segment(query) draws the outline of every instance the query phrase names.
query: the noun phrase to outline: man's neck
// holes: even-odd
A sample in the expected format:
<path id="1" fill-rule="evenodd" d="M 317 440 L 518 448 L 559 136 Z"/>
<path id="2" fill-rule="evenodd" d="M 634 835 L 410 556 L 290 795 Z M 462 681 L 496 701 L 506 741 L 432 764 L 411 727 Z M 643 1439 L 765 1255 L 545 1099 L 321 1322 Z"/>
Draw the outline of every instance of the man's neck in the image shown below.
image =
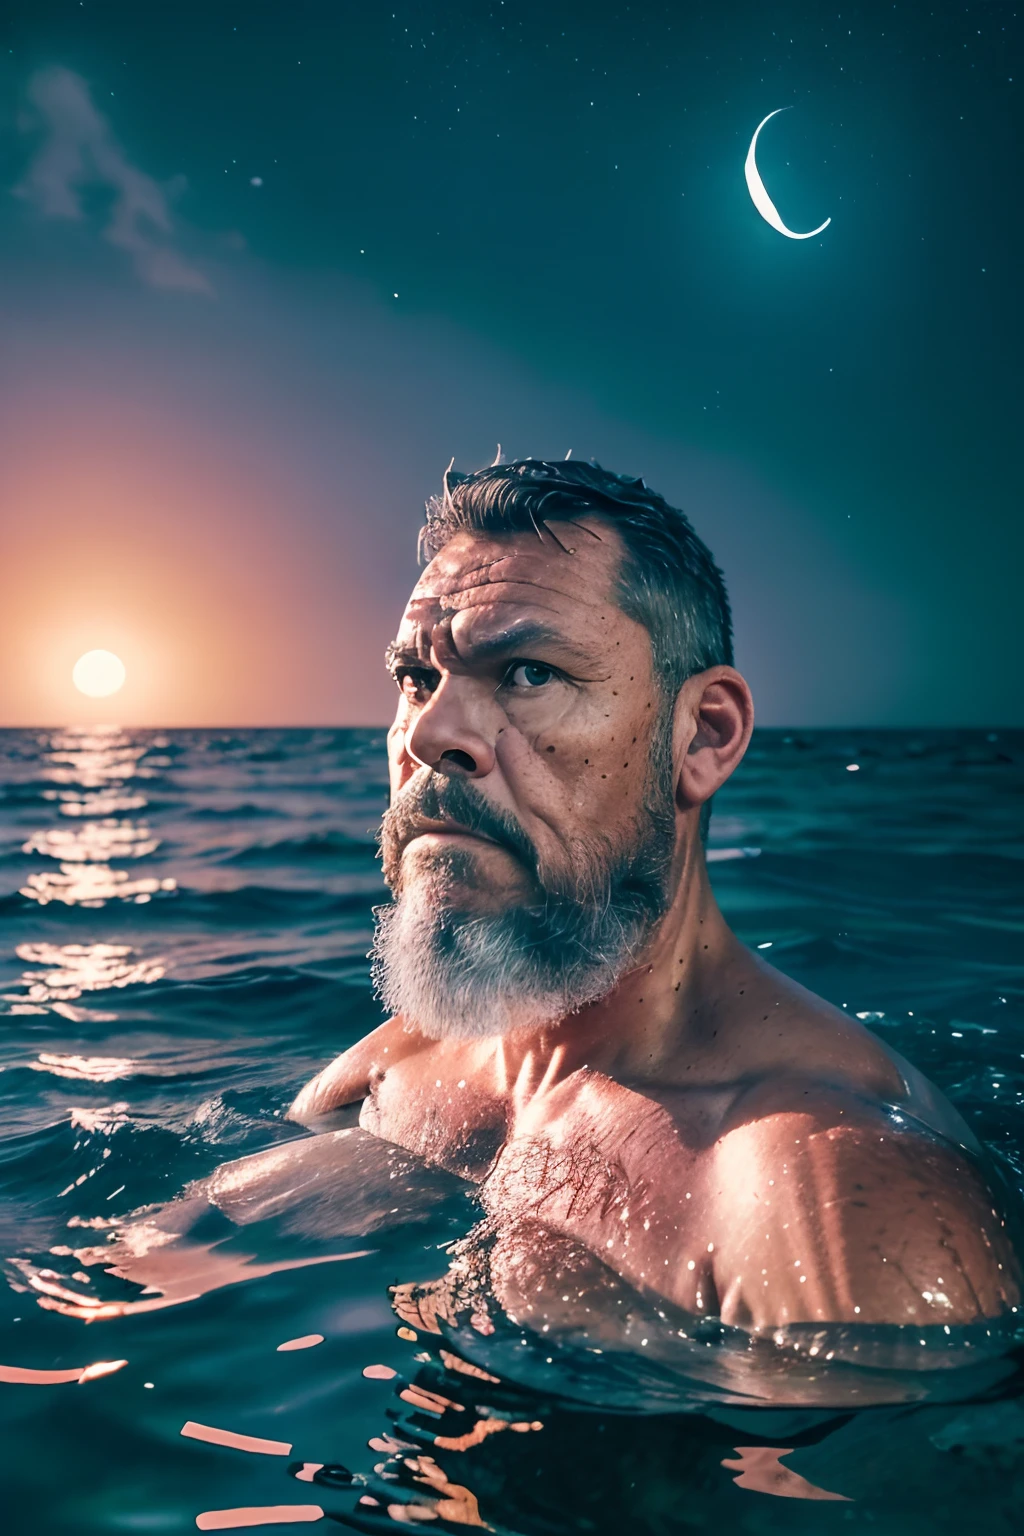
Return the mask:
<path id="1" fill-rule="evenodd" d="M 498 1044 L 498 1066 L 503 1088 L 522 1103 L 586 1066 L 624 1080 L 646 1077 L 703 1037 L 721 992 L 724 972 L 732 969 L 742 949 L 719 911 L 701 852 L 694 860 L 689 876 L 679 881 L 673 902 L 638 961 L 606 996 L 559 1021 L 504 1037 Z"/>

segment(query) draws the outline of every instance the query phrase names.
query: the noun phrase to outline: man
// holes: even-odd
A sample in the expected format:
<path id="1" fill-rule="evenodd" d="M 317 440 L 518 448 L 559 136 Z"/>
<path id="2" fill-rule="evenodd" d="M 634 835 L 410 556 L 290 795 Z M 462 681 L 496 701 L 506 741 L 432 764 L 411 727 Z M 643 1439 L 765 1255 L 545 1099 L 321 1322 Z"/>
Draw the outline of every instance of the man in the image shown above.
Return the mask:
<path id="1" fill-rule="evenodd" d="M 1019 1269 L 1002 1219 L 974 1157 L 980 1150 L 960 1117 L 924 1078 L 846 1015 L 789 980 L 746 949 L 729 930 L 712 895 L 702 845 L 713 795 L 742 761 L 754 720 L 749 687 L 732 665 L 730 610 L 721 574 L 684 516 L 644 486 L 591 465 L 525 460 L 446 480 L 420 538 L 427 563 L 387 657 L 400 697 L 388 741 L 392 800 L 381 830 L 384 872 L 395 902 L 380 911 L 374 970 L 391 1019 L 330 1065 L 299 1094 L 290 1115 L 306 1125 L 358 1101 L 364 1129 L 480 1185 L 494 1222 L 580 1244 L 635 1288 L 694 1312 L 753 1328 L 800 1322 L 956 1324 L 998 1315 L 1019 1304 Z"/>

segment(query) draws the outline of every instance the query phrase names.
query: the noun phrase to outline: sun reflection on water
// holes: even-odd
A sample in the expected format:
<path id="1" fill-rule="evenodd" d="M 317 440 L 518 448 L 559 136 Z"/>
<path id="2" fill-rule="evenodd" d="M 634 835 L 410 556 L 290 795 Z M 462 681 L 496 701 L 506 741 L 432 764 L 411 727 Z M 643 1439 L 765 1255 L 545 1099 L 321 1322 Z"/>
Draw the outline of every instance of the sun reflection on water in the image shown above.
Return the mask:
<path id="1" fill-rule="evenodd" d="M 105 1083 L 131 1076 L 139 1069 L 140 1063 L 132 1058 L 110 1057 L 89 1057 L 60 1053 L 42 1052 L 35 1062 L 25 1063 L 32 1070 L 46 1072 L 59 1077 L 99 1083 Z"/>
<path id="2" fill-rule="evenodd" d="M 134 742 L 117 727 L 104 730 L 58 732 L 49 740 L 50 751 L 43 755 L 42 776 L 54 783 L 78 785 L 87 789 L 101 788 L 115 781 L 151 776 L 152 770 L 140 763 L 149 748 L 146 742 Z"/>
<path id="3" fill-rule="evenodd" d="M 19 894 L 45 905 L 52 900 L 85 907 L 100 907 L 113 899 L 132 900 L 141 904 L 147 902 L 158 892 L 173 892 L 178 886 L 173 877 L 161 878 L 149 877 L 132 880 L 126 871 L 113 870 L 106 864 L 77 865 L 63 862 L 59 872 L 36 873 L 29 876 Z"/>
<path id="4" fill-rule="evenodd" d="M 156 894 L 173 892 L 178 886 L 173 877 L 132 876 L 125 870 L 113 868 L 110 861 L 146 858 L 161 846 L 147 823 L 123 819 L 111 813 L 145 809 L 147 796 L 126 784 L 128 780 L 151 776 L 156 766 L 143 763 L 149 744 L 132 740 L 116 727 L 89 731 L 62 731 L 51 736 L 42 764 L 43 777 L 69 788 L 44 792 L 64 816 L 87 819 L 77 828 L 45 828 L 32 831 L 21 851 L 57 861 L 60 868 L 31 872 L 19 894 L 42 905 L 52 902 L 85 907 L 100 907 L 112 900 L 145 904 Z"/>
<path id="5" fill-rule="evenodd" d="M 147 798 L 143 793 L 119 793 L 115 790 L 99 791 L 82 794 L 72 791 L 45 790 L 42 798 L 58 802 L 58 813 L 67 817 L 81 817 L 90 816 L 99 818 L 146 808 Z"/>
<path id="6" fill-rule="evenodd" d="M 53 828 L 34 831 L 22 846 L 22 851 L 28 854 L 36 853 L 69 863 L 106 862 L 113 858 L 140 858 L 152 853 L 160 846 L 160 839 L 150 835 L 147 824 L 111 819 L 100 822 L 88 822 L 75 829 Z"/>
<path id="7" fill-rule="evenodd" d="M 131 946 L 99 943 L 59 945 L 47 943 L 26 943 L 16 947 L 17 956 L 29 964 L 45 967 L 41 970 L 28 970 L 21 976 L 26 988 L 25 997 L 32 1002 L 70 1001 L 80 997 L 83 993 L 155 982 L 165 975 L 166 968 L 161 959 L 143 960 Z"/>

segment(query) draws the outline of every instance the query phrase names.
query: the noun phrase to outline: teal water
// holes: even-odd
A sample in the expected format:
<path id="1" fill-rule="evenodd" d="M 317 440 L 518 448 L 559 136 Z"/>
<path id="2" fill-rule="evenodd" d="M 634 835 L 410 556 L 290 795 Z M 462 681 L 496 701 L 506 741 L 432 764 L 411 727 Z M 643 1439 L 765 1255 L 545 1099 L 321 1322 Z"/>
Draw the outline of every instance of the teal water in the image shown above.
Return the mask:
<path id="1" fill-rule="evenodd" d="M 386 796 L 382 731 L 122 732 L 5 731 L 0 733 L 0 1231 L 7 1286 L 0 1290 L 0 1438 L 4 1532 L 186 1532 L 213 1510 L 297 1506 L 303 1517 L 373 1531 L 411 1524 L 524 1532 L 824 1531 L 862 1525 L 878 1532 L 1018 1531 L 1024 1490 L 1024 1431 L 1014 1330 L 954 1342 L 963 1370 L 924 1370 L 887 1340 L 892 1401 L 862 1410 L 843 1388 L 794 1386 L 794 1404 L 748 1406 L 753 1361 L 734 1371 L 735 1340 L 688 1338 L 689 1356 L 666 1371 L 623 1354 L 597 1371 L 549 1339 L 454 1328 L 447 1340 L 400 1325 L 387 1288 L 428 1282 L 446 1270 L 446 1247 L 474 1224 L 473 1199 L 455 1185 L 425 1192 L 417 1173 L 400 1166 L 383 1204 L 368 1173 L 340 1175 L 334 1203 L 305 1229 L 274 1214 L 236 1232 L 201 1222 L 196 1236 L 225 1258 L 227 1283 L 180 1301 L 80 1256 L 227 1161 L 295 1138 L 282 1115 L 300 1084 L 380 1019 L 365 966 L 373 904 L 383 896 L 372 835 Z M 712 832 L 713 881 L 739 935 L 796 978 L 863 1018 L 950 1094 L 1014 1186 L 1024 1183 L 1024 736 L 1003 733 L 759 733 L 743 769 L 720 797 Z M 277 1455 L 182 1436 L 189 1421 L 279 1443 Z M 114 1372 L 54 1383 L 6 1378 L 124 1361 Z M 440 1348 L 468 1356 L 498 1382 L 453 1369 Z M 318 1335 L 323 1342 L 281 1352 L 279 1344 Z"/>

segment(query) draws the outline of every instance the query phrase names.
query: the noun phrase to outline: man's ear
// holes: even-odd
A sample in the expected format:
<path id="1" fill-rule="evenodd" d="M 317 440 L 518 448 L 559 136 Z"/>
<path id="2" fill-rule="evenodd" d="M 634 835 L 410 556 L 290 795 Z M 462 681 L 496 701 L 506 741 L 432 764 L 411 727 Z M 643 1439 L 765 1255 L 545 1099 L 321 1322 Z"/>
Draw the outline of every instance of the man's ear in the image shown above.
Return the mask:
<path id="1" fill-rule="evenodd" d="M 685 811 L 704 804 L 731 775 L 745 754 L 753 728 L 754 712 L 751 691 L 744 678 L 731 666 L 716 666 L 689 678 L 680 690 L 675 705 L 673 727 L 673 752 L 676 804 Z"/>

